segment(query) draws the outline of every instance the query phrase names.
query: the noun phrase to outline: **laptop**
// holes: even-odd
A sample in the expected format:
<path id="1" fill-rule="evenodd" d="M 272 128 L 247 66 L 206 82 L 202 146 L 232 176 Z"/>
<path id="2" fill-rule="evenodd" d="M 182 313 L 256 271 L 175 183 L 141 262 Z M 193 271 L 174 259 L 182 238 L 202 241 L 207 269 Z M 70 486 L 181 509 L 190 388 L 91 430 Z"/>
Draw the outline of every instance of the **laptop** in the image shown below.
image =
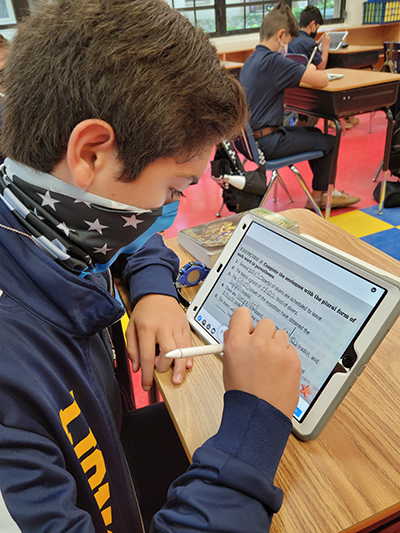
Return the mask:
<path id="1" fill-rule="evenodd" d="M 294 433 L 303 440 L 315 439 L 322 431 L 392 325 L 400 314 L 400 279 L 310 237 L 298 235 L 249 212 L 243 217 L 188 309 L 187 314 L 190 325 L 209 344 L 223 343 L 223 333 L 228 327 L 230 316 L 237 307 L 244 306 L 250 309 L 254 324 L 266 317 L 274 321 L 278 329 L 286 330 L 290 341 L 297 349 L 301 360 L 302 370 L 298 404 L 292 421 Z"/>
<path id="2" fill-rule="evenodd" d="M 341 46 L 345 39 L 348 33 L 348 31 L 338 31 L 336 32 L 328 32 L 328 34 L 330 38 L 329 50 L 332 51 L 338 50 Z"/>

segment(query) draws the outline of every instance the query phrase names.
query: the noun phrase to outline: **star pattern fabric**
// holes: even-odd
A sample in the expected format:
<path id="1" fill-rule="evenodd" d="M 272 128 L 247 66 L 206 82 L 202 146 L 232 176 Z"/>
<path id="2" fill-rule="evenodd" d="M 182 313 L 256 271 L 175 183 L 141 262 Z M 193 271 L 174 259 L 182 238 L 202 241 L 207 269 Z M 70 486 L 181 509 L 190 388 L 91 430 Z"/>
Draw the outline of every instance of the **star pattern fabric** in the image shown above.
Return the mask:
<path id="1" fill-rule="evenodd" d="M 0 169 L 0 199 L 5 202 L 27 232 L 37 240 L 38 244 L 56 259 L 64 263 L 69 269 L 78 273 L 100 272 L 108 268 L 120 253 L 133 253 L 154 234 L 165 229 L 171 225 L 176 215 L 178 202 L 153 210 L 145 210 L 126 205 L 122 210 L 121 205 L 98 197 L 98 204 L 94 195 L 87 193 L 87 199 L 82 198 L 83 191 L 77 189 L 78 198 L 57 191 L 58 179 L 43 173 L 46 180 L 53 179 L 51 188 L 43 188 L 34 183 L 29 182 L 29 177 L 19 176 L 9 170 L 6 163 Z M 104 202 L 109 202 L 110 207 L 105 207 Z M 60 188 L 64 185 L 61 181 Z"/>

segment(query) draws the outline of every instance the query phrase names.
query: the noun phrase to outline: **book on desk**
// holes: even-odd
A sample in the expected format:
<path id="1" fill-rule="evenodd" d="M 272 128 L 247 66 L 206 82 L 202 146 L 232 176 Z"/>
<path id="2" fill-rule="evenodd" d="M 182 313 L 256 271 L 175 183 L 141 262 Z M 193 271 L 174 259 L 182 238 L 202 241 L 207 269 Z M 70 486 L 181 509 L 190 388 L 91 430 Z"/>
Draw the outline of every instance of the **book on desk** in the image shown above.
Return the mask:
<path id="1" fill-rule="evenodd" d="M 199 261 L 209 268 L 213 266 L 241 219 L 248 211 L 240 213 L 182 230 L 178 232 L 178 240 L 179 244 L 195 257 Z M 278 213 L 262 208 L 255 208 L 249 212 L 255 213 L 270 221 L 300 234 L 300 231 L 298 223 L 283 216 Z"/>

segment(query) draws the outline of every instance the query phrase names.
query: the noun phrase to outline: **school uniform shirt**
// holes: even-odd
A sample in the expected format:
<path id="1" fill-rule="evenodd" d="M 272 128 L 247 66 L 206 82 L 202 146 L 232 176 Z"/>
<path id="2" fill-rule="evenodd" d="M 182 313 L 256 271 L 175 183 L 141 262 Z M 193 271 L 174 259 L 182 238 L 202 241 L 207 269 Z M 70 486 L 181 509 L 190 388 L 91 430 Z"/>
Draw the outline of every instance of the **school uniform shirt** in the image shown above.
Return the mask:
<path id="1" fill-rule="evenodd" d="M 289 43 L 288 48 L 288 53 L 301 54 L 305 55 L 309 60 L 314 50 L 317 45 L 315 40 L 306 32 L 300 29 L 299 36 L 295 38 Z M 314 56 L 312 62 L 317 67 L 322 61 L 321 52 L 317 49 Z"/>
<path id="2" fill-rule="evenodd" d="M 120 304 L 111 294 L 109 271 L 80 278 L 56 262 L 29 237 L 7 206 L 0 200 L 0 531 L 10 533 L 68 532 L 73 533 L 143 533 L 141 515 L 119 435 L 124 392 L 120 389 L 125 377 L 129 387 L 129 373 L 125 350 L 118 350 L 122 333 L 119 323 L 123 311 Z M 266 402 L 244 392 L 230 391 L 225 396 L 224 412 L 220 430 L 194 454 L 192 467 L 171 486 L 166 506 L 153 519 L 152 532 L 170 532 L 216 531 L 230 533 L 256 533 L 268 531 L 273 513 L 278 511 L 282 502 L 282 491 L 274 485 L 274 476 L 292 427 L 291 422 L 285 415 Z M 133 256 L 128 257 L 119 270 L 124 283 L 130 287 L 133 302 L 149 289 L 156 277 L 161 289 L 171 285 L 178 268 L 177 256 L 162 246 L 160 235 L 156 235 Z M 133 275 L 137 282 L 129 283 Z"/>
<path id="3" fill-rule="evenodd" d="M 255 50 L 242 67 L 240 77 L 240 82 L 245 90 L 249 106 L 251 110 L 250 125 L 254 131 L 270 126 L 279 126 L 283 124 L 284 110 L 284 89 L 298 86 L 305 71 L 306 67 L 287 58 L 263 45 L 257 45 Z"/>

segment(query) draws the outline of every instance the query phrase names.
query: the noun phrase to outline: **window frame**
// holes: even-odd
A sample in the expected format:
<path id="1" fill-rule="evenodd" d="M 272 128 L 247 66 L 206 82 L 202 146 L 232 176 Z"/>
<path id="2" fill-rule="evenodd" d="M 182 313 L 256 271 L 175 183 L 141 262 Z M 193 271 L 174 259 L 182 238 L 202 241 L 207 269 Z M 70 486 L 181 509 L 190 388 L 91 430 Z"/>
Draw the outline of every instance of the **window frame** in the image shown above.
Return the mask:
<path id="1" fill-rule="evenodd" d="M 9 21 L 3 19 L 0 23 L 0 29 L 6 29 L 15 28 L 18 22 L 24 19 L 31 12 L 30 7 L 28 0 L 10 0 L 5 2 L 7 6 L 9 13 Z"/>
<path id="2" fill-rule="evenodd" d="M 214 37 L 221 37 L 259 32 L 259 27 L 230 30 L 226 29 L 227 22 L 226 11 L 227 8 L 236 7 L 245 7 L 261 5 L 263 6 L 276 4 L 276 0 L 255 0 L 251 2 L 244 0 L 238 0 L 233 4 L 226 4 L 226 0 L 214 0 L 214 6 L 206 6 L 196 5 L 196 0 L 192 0 L 194 5 L 190 7 L 181 8 L 177 8 L 183 15 L 187 12 L 194 12 L 195 21 L 197 21 L 197 13 L 214 8 L 215 12 L 215 32 L 209 32 L 210 36 Z M 345 16 L 346 0 L 339 0 L 340 4 L 340 16 L 335 18 L 331 18 L 324 20 L 324 24 L 334 24 L 344 22 Z M 332 0 L 320 0 L 324 2 L 324 8 L 323 17 L 326 12 L 326 4 Z M 290 7 L 292 7 L 292 0 L 286 0 Z M 244 11 L 244 26 L 246 21 L 246 11 Z"/>

